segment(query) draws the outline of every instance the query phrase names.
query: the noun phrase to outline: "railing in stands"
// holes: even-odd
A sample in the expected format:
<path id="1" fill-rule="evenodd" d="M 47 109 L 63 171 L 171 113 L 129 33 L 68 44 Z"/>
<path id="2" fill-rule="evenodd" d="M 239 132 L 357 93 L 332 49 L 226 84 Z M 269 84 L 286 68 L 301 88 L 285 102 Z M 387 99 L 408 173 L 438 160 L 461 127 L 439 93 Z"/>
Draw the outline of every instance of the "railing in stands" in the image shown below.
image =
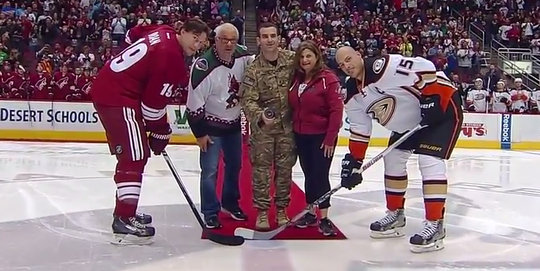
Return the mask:
<path id="1" fill-rule="evenodd" d="M 532 66 L 534 75 L 535 74 L 540 74 L 540 57 L 536 55 L 535 55 L 531 52 L 530 58 L 532 62 L 533 66 Z"/>
<path id="2" fill-rule="evenodd" d="M 475 40 L 481 44 L 483 51 L 486 51 L 486 35 L 485 31 L 480 28 L 479 26 L 474 23 L 470 23 L 468 29 L 469 35 L 471 38 L 471 39 Z"/>
<path id="3" fill-rule="evenodd" d="M 528 49 L 514 48 L 508 48 L 504 47 L 497 49 L 498 65 L 504 73 L 508 75 L 512 78 L 520 77 L 525 85 L 530 89 L 540 89 L 540 79 L 529 72 L 529 66 L 518 66 L 516 62 L 522 61 L 527 62 L 526 58 L 527 52 L 523 51 Z M 530 66 L 532 62 L 528 61 Z"/>

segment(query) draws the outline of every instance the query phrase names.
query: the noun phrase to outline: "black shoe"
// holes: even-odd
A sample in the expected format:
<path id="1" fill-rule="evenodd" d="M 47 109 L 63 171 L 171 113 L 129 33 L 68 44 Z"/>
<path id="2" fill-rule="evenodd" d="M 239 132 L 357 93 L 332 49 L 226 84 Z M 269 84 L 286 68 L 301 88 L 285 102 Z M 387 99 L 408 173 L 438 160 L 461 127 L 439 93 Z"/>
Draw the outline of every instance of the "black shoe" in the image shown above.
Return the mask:
<path id="1" fill-rule="evenodd" d="M 319 227 L 319 232 L 320 232 L 325 236 L 333 236 L 337 235 L 332 222 L 327 218 L 324 218 L 320 220 Z"/>
<path id="2" fill-rule="evenodd" d="M 135 216 L 135 217 L 139 223 L 147 225 L 147 224 L 151 224 L 153 220 L 151 215 L 137 212 Z"/>
<path id="3" fill-rule="evenodd" d="M 211 229 L 215 229 L 223 227 L 219 220 L 217 216 L 210 216 L 212 217 L 205 218 L 206 228 Z"/>
<path id="4" fill-rule="evenodd" d="M 112 225 L 112 229 L 114 236 L 114 240 L 110 243 L 117 245 L 141 245 L 150 244 L 154 241 L 152 239 L 155 234 L 155 227 L 147 226 L 139 222 L 136 217 L 122 218 L 118 217 L 114 217 Z"/>
<path id="5" fill-rule="evenodd" d="M 247 219 L 247 217 L 243 211 L 238 207 L 231 208 L 227 208 L 223 207 L 222 210 L 223 211 L 226 213 L 228 213 L 234 220 L 241 221 L 246 221 Z"/>
<path id="6" fill-rule="evenodd" d="M 302 217 L 295 225 L 298 228 L 305 228 L 318 225 L 317 224 L 317 219 L 316 215 L 309 213 L 308 213 Z"/>

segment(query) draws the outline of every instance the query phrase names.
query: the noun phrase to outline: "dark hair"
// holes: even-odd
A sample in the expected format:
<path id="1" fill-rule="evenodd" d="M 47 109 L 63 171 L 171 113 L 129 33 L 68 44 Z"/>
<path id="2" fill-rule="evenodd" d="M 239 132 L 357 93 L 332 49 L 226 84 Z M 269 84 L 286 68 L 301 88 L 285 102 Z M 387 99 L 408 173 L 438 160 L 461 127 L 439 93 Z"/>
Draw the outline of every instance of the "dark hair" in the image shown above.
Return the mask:
<path id="1" fill-rule="evenodd" d="M 293 57 L 292 67 L 297 75 L 306 76 L 306 75 L 300 65 L 300 61 L 302 53 L 305 49 L 312 51 L 317 59 L 317 61 L 312 71 L 310 71 L 310 75 L 316 74 L 326 67 L 324 61 L 322 53 L 317 44 L 310 40 L 302 41 L 296 50 L 294 58 Z"/>
<path id="2" fill-rule="evenodd" d="M 192 18 L 194 19 L 189 19 L 185 22 L 183 24 L 181 29 L 187 32 L 198 34 L 207 33 L 205 34 L 209 35 L 210 31 L 209 27 L 205 22 L 198 18 Z"/>
<path id="3" fill-rule="evenodd" d="M 273 23 L 269 22 L 264 22 L 260 24 L 257 30 L 258 37 L 260 37 L 260 30 L 264 28 L 273 28 L 275 29 L 278 36 L 279 36 L 279 29 L 277 25 Z"/>

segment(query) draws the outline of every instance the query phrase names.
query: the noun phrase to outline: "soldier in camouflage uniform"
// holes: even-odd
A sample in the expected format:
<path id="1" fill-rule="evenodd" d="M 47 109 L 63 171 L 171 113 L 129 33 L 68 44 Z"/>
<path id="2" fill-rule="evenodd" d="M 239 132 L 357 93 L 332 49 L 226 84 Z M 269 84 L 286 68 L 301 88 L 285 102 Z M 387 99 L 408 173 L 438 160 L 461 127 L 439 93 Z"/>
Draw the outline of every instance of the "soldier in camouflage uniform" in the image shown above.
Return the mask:
<path id="1" fill-rule="evenodd" d="M 288 101 L 288 91 L 292 78 L 291 64 L 295 52 L 278 49 L 279 35 L 276 25 L 267 23 L 260 26 L 257 40 L 261 48 L 261 52 L 245 72 L 243 82 L 240 88 L 241 103 L 250 125 L 251 130 L 250 141 L 251 145 L 250 156 L 253 169 L 253 202 L 258 211 L 256 223 L 256 229 L 270 229 L 268 214 L 271 202 L 270 194 L 271 168 L 274 164 L 275 178 L 275 204 L 277 209 L 276 218 L 278 225 L 286 224 L 289 219 L 285 213 L 290 201 L 290 191 L 292 179 L 292 168 L 296 161 L 295 146 L 293 138 L 291 112 Z M 266 109 L 275 112 L 275 117 L 267 117 L 264 113 Z"/>

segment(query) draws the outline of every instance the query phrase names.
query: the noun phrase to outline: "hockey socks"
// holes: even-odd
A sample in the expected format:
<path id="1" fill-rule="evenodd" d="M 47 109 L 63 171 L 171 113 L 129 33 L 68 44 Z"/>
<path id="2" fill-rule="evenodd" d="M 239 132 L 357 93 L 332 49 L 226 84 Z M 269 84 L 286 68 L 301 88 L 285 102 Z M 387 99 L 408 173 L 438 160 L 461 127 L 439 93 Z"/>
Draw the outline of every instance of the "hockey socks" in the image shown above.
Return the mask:
<path id="1" fill-rule="evenodd" d="M 396 176 L 384 175 L 385 183 L 385 190 L 387 209 L 393 211 L 404 208 L 404 203 L 405 199 L 404 199 L 406 192 L 408 184 L 408 176 Z"/>

